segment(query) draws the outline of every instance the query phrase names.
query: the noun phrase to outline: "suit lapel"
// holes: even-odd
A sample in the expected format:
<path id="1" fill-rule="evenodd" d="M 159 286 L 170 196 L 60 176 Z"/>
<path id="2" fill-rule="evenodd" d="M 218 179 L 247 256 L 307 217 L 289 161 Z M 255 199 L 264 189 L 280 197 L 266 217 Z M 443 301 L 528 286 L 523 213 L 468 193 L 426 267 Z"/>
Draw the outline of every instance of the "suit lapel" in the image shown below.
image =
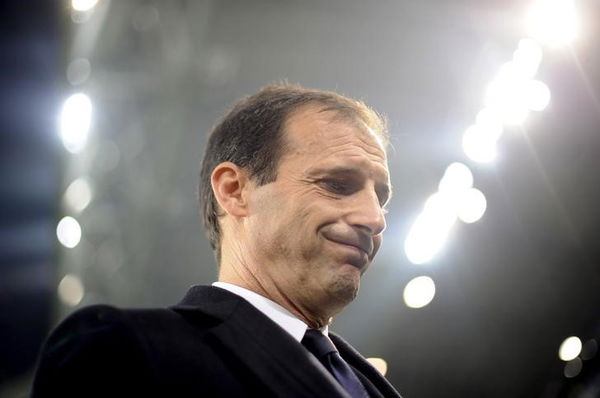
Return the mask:
<path id="1" fill-rule="evenodd" d="M 182 302 L 173 308 L 179 312 L 193 316 L 194 311 L 223 320 L 219 324 L 210 330 L 211 337 L 248 369 L 277 396 L 293 397 L 318 396 L 337 398 L 349 398 L 349 396 L 322 365 L 305 349 L 286 332 L 245 300 L 225 290 L 213 287 L 194 287 L 188 293 Z"/>

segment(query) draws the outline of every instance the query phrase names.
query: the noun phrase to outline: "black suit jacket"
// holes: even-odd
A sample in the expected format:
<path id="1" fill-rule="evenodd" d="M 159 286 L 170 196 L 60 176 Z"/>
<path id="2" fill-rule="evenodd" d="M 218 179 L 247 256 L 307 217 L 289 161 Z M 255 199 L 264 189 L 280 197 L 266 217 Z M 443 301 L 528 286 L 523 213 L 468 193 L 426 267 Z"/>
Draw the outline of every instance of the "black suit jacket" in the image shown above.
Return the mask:
<path id="1" fill-rule="evenodd" d="M 181 303 L 167 309 L 145 309 L 123 310 L 103 305 L 88 307 L 76 312 L 59 325 L 49 338 L 42 352 L 33 386 L 32 397 L 113 397 L 117 396 L 154 397 L 317 397 L 348 398 L 346 393 L 312 354 L 275 323 L 242 298 L 217 287 L 197 286 L 190 289 Z M 357 352 L 336 334 L 329 335 L 345 360 L 352 366 L 372 397 L 400 397 L 394 388 Z"/>

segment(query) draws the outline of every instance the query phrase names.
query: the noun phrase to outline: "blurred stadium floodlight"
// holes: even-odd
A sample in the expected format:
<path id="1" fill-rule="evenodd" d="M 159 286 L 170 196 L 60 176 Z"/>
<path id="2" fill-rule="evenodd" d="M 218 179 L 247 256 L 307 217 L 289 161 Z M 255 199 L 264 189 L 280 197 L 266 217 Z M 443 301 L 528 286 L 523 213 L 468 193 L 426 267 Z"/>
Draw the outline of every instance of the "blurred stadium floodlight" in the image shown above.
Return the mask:
<path id="1" fill-rule="evenodd" d="M 487 88 L 484 102 L 486 107 L 492 110 L 497 114 L 504 124 L 509 125 L 517 125 L 522 123 L 526 118 L 529 110 L 524 96 L 524 92 L 528 78 L 522 69 L 512 61 L 502 65 L 499 71 Z"/>
<path id="2" fill-rule="evenodd" d="M 95 7 L 98 2 L 98 0 L 72 0 L 71 3 L 72 8 L 76 11 L 83 12 L 88 11 Z"/>
<path id="3" fill-rule="evenodd" d="M 551 96 L 550 90 L 546 84 L 538 80 L 534 80 L 543 56 L 542 48 L 534 39 L 521 39 L 513 55 L 512 60 L 502 65 L 499 71 L 486 89 L 484 103 L 485 107 L 478 113 L 475 124 L 467 128 L 463 136 L 462 143 L 464 153 L 472 160 L 479 163 L 488 163 L 495 159 L 497 143 L 503 132 L 503 125 L 518 125 L 524 122 L 530 111 L 542 111 L 548 106 Z"/>
<path id="4" fill-rule="evenodd" d="M 531 39 L 521 39 L 517 47 L 513 54 L 512 62 L 517 71 L 525 78 L 531 79 L 535 76 L 543 57 L 543 52 L 539 43 Z"/>
<path id="5" fill-rule="evenodd" d="M 496 155 L 497 136 L 493 134 L 489 134 L 489 131 L 475 124 L 469 127 L 465 132 L 462 139 L 462 145 L 464 153 L 472 160 L 479 163 L 488 163 L 495 159 Z"/>
<path id="6" fill-rule="evenodd" d="M 422 264 L 431 260 L 435 255 L 443 246 L 451 229 L 457 218 L 456 213 L 452 207 L 452 204 L 445 200 L 448 197 L 437 192 L 429 197 L 422 212 L 418 215 L 407 236 L 404 246 L 406 256 L 413 264 Z"/>
<path id="7" fill-rule="evenodd" d="M 422 264 L 430 261 L 443 246 L 453 226 L 458 219 L 466 223 L 471 223 L 481 219 L 486 209 L 486 199 L 482 192 L 473 187 L 473 174 L 467 166 L 456 161 L 448 166 L 438 186 L 438 191 L 428 198 L 421 213 L 417 217 L 406 238 L 404 246 L 406 256 L 413 264 Z"/>
<path id="8" fill-rule="evenodd" d="M 471 188 L 461 193 L 461 199 L 459 202 L 459 206 L 457 210 L 457 215 L 460 220 L 465 223 L 473 223 L 479 220 L 483 215 L 487 207 L 487 202 L 484 194 L 479 190 L 475 188 Z"/>
<path id="9" fill-rule="evenodd" d="M 536 39 L 550 46 L 560 46 L 568 44 L 577 37 L 579 30 L 579 25 L 575 5 L 573 0 L 538 0 L 533 5 L 529 11 L 526 21 L 529 33 Z"/>
<path id="10" fill-rule="evenodd" d="M 537 80 L 532 80 L 527 83 L 525 90 L 525 98 L 527 102 L 527 105 L 530 110 L 538 111 L 542 111 L 547 107 L 549 103 L 551 98 L 551 94 L 549 89 L 547 85 L 541 81 Z"/>
<path id="11" fill-rule="evenodd" d="M 92 103 L 88 96 L 82 93 L 78 93 L 70 96 L 63 105 L 60 120 L 60 132 L 63 144 L 68 151 L 75 154 L 80 152 L 86 145 L 91 122 L 92 110 Z"/>
<path id="12" fill-rule="evenodd" d="M 440 192 L 452 194 L 471 188 L 473 185 L 473 176 L 471 170 L 465 165 L 458 162 L 454 162 L 447 167 L 441 180 L 438 186 L 439 193 Z"/>

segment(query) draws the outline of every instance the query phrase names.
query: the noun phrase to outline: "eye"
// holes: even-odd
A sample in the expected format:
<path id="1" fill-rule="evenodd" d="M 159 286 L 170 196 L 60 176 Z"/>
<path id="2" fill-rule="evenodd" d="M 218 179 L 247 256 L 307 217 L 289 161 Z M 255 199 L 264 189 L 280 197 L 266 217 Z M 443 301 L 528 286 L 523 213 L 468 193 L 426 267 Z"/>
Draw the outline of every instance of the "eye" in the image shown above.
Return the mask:
<path id="1" fill-rule="evenodd" d="M 338 179 L 324 179 L 321 184 L 325 185 L 326 189 L 333 193 L 340 194 L 350 194 L 353 192 L 353 188 L 350 183 L 344 180 Z"/>

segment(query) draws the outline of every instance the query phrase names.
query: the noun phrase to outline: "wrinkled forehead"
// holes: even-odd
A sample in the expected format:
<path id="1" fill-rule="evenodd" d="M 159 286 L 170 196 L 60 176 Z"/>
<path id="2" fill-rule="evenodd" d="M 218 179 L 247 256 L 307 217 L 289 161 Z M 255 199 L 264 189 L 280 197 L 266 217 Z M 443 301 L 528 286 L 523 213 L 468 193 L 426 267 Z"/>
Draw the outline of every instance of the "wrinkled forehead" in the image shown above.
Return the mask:
<path id="1" fill-rule="evenodd" d="M 356 135 L 365 140 L 374 141 L 381 151 L 387 160 L 386 154 L 387 140 L 384 132 L 378 130 L 381 126 L 372 126 L 357 113 L 349 108 L 336 108 L 326 104 L 312 103 L 303 106 L 290 113 L 286 118 L 282 126 L 283 132 L 283 138 L 288 147 L 295 147 L 296 150 L 309 146 L 311 141 L 319 139 L 321 135 L 334 130 L 350 135 Z M 345 125 L 346 129 L 340 130 L 339 128 L 333 129 L 334 124 L 337 128 L 341 125 Z"/>

